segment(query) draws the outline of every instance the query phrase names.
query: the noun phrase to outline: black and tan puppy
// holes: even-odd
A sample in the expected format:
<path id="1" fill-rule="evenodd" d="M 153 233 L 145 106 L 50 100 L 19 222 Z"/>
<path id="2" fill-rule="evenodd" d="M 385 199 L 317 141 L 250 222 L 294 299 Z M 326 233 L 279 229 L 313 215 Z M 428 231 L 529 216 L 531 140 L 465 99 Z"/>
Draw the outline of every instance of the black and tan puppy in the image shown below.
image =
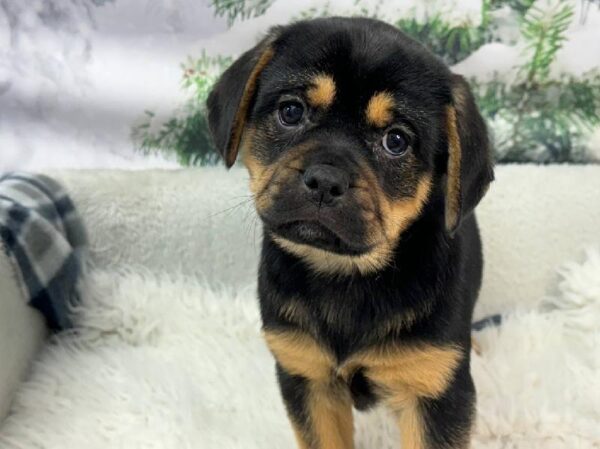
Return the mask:
<path id="1" fill-rule="evenodd" d="M 332 18 L 306 21 L 275 29 L 254 48 L 241 56 L 222 76 L 208 100 L 209 122 L 213 138 L 228 166 L 233 165 L 239 151 L 250 173 L 250 184 L 258 213 L 265 226 L 259 278 L 260 303 L 266 341 L 276 360 L 279 384 L 300 449 L 349 449 L 353 447 L 352 407 L 365 409 L 381 400 L 395 413 L 402 433 L 402 449 L 467 448 L 474 414 L 475 392 L 470 373 L 470 324 L 482 273 L 481 244 L 473 211 L 493 178 L 487 130 L 465 81 L 419 44 L 389 25 L 369 19 Z"/>

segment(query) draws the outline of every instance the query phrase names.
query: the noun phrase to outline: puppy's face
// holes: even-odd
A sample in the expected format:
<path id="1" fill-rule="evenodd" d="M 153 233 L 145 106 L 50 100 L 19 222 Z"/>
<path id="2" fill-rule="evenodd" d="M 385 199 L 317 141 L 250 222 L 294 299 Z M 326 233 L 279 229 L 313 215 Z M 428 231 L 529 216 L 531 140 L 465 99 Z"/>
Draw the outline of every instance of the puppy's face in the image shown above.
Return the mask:
<path id="1" fill-rule="evenodd" d="M 459 161 L 461 157 L 460 139 L 454 102 L 472 100 L 463 86 L 453 90 L 453 76 L 444 65 L 417 44 L 386 24 L 364 19 L 327 19 L 299 23 L 272 32 L 271 36 L 241 58 L 224 75 L 209 100 L 209 121 L 218 146 L 222 147 L 225 158 L 231 165 L 239 148 L 250 174 L 250 185 L 258 211 L 267 231 L 281 247 L 307 260 L 316 270 L 330 272 L 372 271 L 385 266 L 403 232 L 422 212 L 444 174 L 444 191 L 455 189 L 460 203 L 460 161 L 453 186 L 449 172 L 453 140 Z M 461 204 L 447 204 L 446 219 L 452 229 L 457 227 Z M 237 101 L 225 98 L 237 94 L 231 84 L 240 74 L 243 87 Z M 228 106 L 231 118 L 226 120 Z"/>

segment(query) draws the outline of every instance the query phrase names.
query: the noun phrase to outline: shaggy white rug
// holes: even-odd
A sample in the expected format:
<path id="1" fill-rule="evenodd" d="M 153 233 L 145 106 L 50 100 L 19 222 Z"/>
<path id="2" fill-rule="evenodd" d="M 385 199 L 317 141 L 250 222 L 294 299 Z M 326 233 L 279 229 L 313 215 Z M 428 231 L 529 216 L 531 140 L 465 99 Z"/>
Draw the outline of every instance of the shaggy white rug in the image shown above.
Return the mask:
<path id="1" fill-rule="evenodd" d="M 94 449 L 121 448 L 279 449 L 295 447 L 276 386 L 273 362 L 259 335 L 259 317 L 253 287 L 235 294 L 207 290 L 192 279 L 157 278 L 147 273 L 119 272 L 95 272 L 88 279 L 83 306 L 78 310 L 80 327 L 77 333 L 60 335 L 39 357 L 30 380 L 21 387 L 11 416 L 0 431 L 0 448 Z M 540 300 L 536 309 L 512 311 L 499 329 L 487 329 L 477 335 L 483 353 L 473 358 L 473 371 L 478 390 L 478 418 L 473 448 L 575 449 L 600 447 L 600 252 L 589 251 L 583 263 L 563 266 L 555 297 Z M 356 438 L 360 449 L 398 449 L 396 428 L 383 409 L 357 415 Z"/>

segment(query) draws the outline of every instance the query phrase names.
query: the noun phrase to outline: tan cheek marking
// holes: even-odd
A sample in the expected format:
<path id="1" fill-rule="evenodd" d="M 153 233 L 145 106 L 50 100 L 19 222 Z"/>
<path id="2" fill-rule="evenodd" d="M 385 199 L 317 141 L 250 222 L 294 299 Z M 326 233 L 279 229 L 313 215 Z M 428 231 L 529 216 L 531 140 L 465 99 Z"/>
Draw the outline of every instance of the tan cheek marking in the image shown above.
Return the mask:
<path id="1" fill-rule="evenodd" d="M 336 92 L 336 87 L 334 79 L 330 75 L 320 74 L 313 78 L 311 87 L 306 91 L 307 98 L 310 106 L 317 108 L 328 108 L 333 102 Z"/>
<path id="2" fill-rule="evenodd" d="M 244 163 L 247 168 L 250 175 L 250 190 L 254 197 L 256 209 L 260 212 L 270 207 L 272 203 L 272 197 L 277 192 L 270 192 L 270 195 L 265 194 L 268 186 L 274 175 L 275 170 L 275 166 L 265 166 L 256 158 L 252 155 L 250 151 L 244 151 Z M 276 189 L 276 186 L 271 187 Z"/>
<path id="3" fill-rule="evenodd" d="M 265 165 L 254 155 L 253 151 L 255 147 L 263 144 L 263 140 L 265 139 L 257 129 L 249 126 L 245 132 L 242 143 L 243 157 L 243 161 L 250 175 L 250 179 L 249 183 L 251 192 L 254 196 L 256 208 L 259 212 L 267 209 L 272 206 L 274 197 L 279 191 L 286 178 L 297 174 L 298 169 L 303 168 L 300 161 L 304 154 L 312 148 L 311 144 L 307 143 L 302 144 L 288 150 L 285 157 L 271 165 Z"/>
<path id="4" fill-rule="evenodd" d="M 372 96 L 367 104 L 366 113 L 366 119 L 368 124 L 378 127 L 384 127 L 390 124 L 393 118 L 392 110 L 393 110 L 395 102 L 393 96 L 387 92 L 379 92 Z"/>
<path id="5" fill-rule="evenodd" d="M 244 131 L 240 147 L 242 152 L 242 160 L 250 175 L 250 190 L 255 195 L 262 191 L 268 183 L 273 172 L 273 167 L 269 167 L 265 165 L 258 159 L 253 154 L 254 147 L 257 145 L 260 138 L 258 129 L 251 125 L 249 125 Z"/>
<path id="6" fill-rule="evenodd" d="M 458 222 L 460 213 L 461 165 L 461 159 L 462 153 L 459 134 L 458 135 L 456 112 L 455 107 L 448 106 L 446 116 L 446 123 L 448 143 L 448 150 L 449 156 L 447 166 L 447 184 L 446 201 L 445 220 L 447 229 L 453 229 Z"/>
<path id="7" fill-rule="evenodd" d="M 326 382 L 330 380 L 332 375 L 335 364 L 334 357 L 312 337 L 305 333 L 297 331 L 265 331 L 264 335 L 267 345 L 277 360 L 286 371 L 293 375 L 298 375 L 314 381 Z"/>
<path id="8" fill-rule="evenodd" d="M 429 196 L 432 184 L 431 175 L 427 174 L 422 177 L 419 182 L 414 197 L 391 201 L 386 198 L 382 192 L 380 198 L 380 206 L 382 209 L 382 214 L 384 221 L 384 228 L 388 240 L 395 242 L 412 221 L 420 214 Z"/>

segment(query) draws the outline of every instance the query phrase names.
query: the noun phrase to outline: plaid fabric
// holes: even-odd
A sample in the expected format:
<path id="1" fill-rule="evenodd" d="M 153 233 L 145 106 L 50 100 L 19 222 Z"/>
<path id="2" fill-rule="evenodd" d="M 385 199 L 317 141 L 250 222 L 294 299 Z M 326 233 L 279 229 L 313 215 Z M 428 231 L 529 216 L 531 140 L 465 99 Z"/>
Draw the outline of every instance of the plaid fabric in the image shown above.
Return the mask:
<path id="1" fill-rule="evenodd" d="M 0 177 L 0 241 L 13 265 L 29 304 L 42 312 L 50 328 L 57 330 L 70 327 L 69 305 L 77 301 L 76 283 L 81 270 L 80 253 L 87 241 L 83 225 L 70 199 L 65 191 L 57 182 L 46 176 L 21 173 L 8 173 Z"/>

